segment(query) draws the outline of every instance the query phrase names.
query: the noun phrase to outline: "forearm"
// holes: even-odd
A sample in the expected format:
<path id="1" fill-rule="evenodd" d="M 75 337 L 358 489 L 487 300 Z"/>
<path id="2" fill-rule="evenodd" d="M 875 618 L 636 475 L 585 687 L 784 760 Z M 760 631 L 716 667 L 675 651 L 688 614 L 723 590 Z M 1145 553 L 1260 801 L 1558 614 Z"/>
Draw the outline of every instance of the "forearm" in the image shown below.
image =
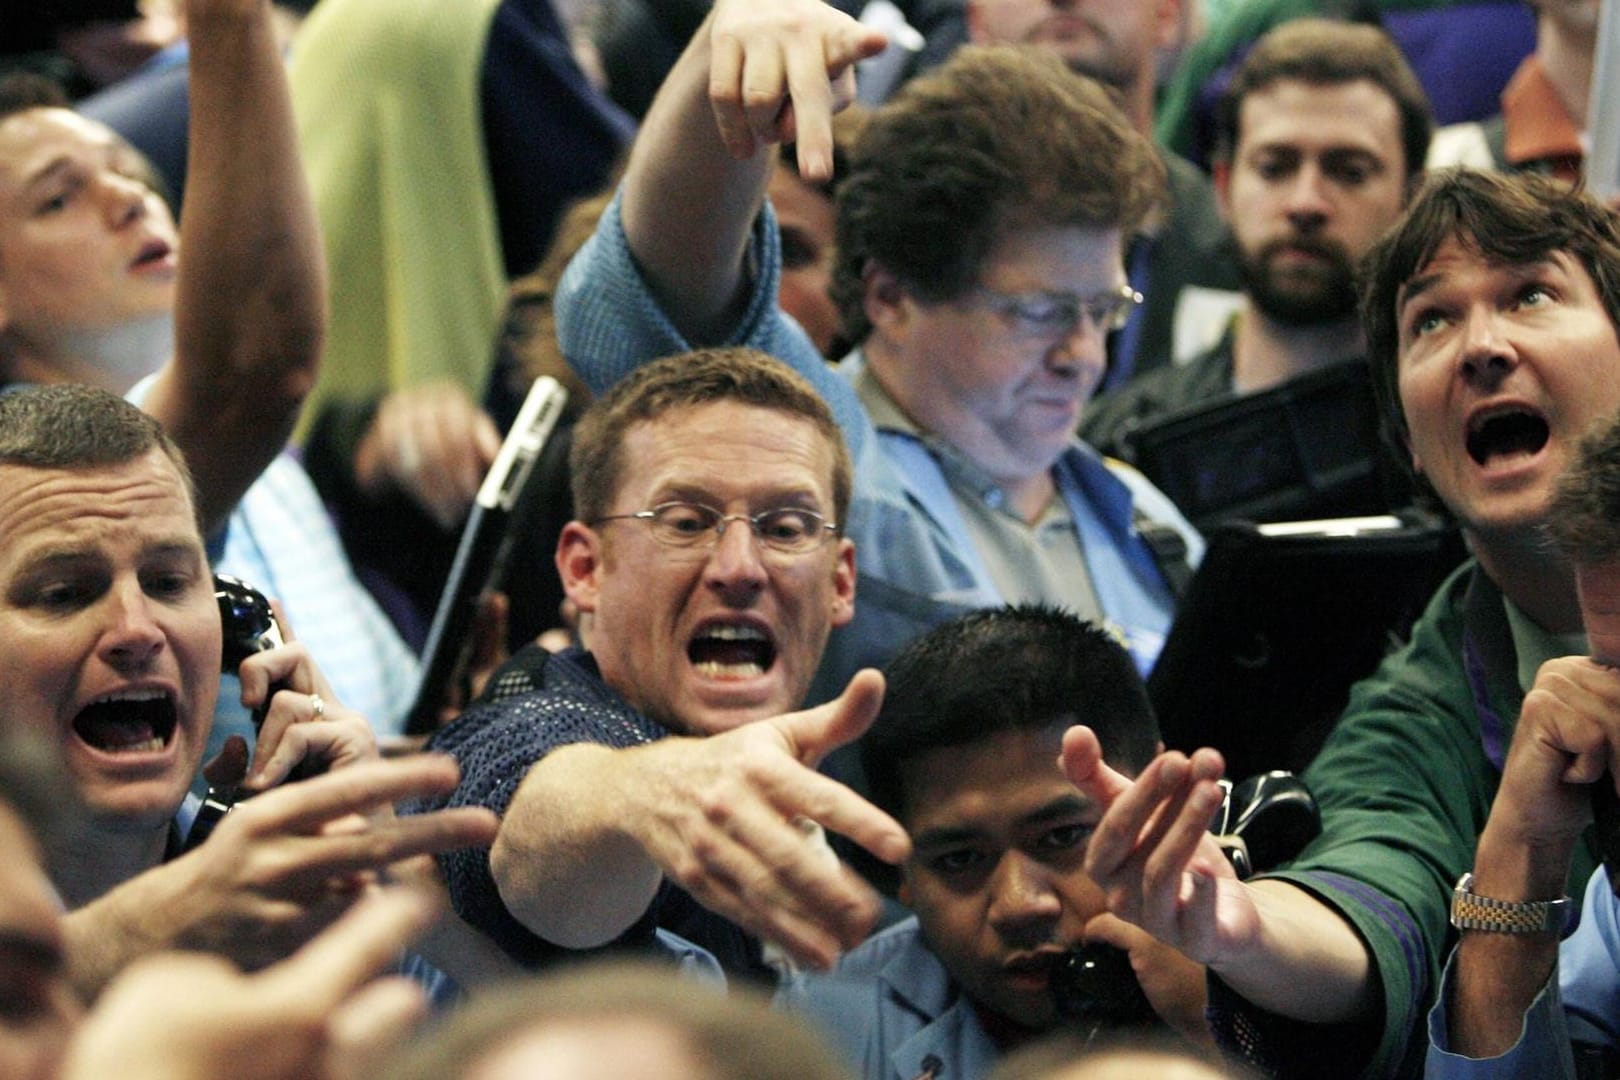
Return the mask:
<path id="1" fill-rule="evenodd" d="M 1550 977 L 1558 956 L 1559 933 L 1509 934 L 1465 930 L 1461 935 L 1456 954 L 1452 998 L 1448 1004 L 1449 1050 L 1470 1058 L 1492 1058 L 1509 1050 L 1518 1038 L 1525 1014 Z M 1488 825 L 1482 836 L 1475 860 L 1473 893 L 1505 901 L 1553 900 L 1562 896 L 1573 845 L 1560 845 L 1551 849 L 1514 841 Z"/>
<path id="2" fill-rule="evenodd" d="M 1259 940 L 1234 956 L 1208 966 L 1234 991 L 1259 1008 L 1291 1019 L 1318 1024 L 1343 1023 L 1365 1018 L 1373 1012 L 1376 983 L 1367 946 L 1345 918 L 1307 892 L 1285 882 L 1261 880 L 1249 885 L 1259 916 Z"/>
<path id="3" fill-rule="evenodd" d="M 747 160 L 734 159 L 721 139 L 708 98 L 712 15 L 694 36 L 658 94 L 635 143 L 625 177 L 622 221 L 635 258 L 672 321 L 693 344 L 711 344 L 729 329 L 747 298 L 749 282 L 745 258 L 751 225 L 762 204 L 775 147 L 760 148 Z"/>
<path id="4" fill-rule="evenodd" d="M 503 902 L 512 915 L 540 938 L 565 948 L 588 948 L 615 940 L 647 910 L 661 881 L 661 872 L 623 826 L 636 814 L 628 792 L 621 791 L 614 775 L 624 752 L 593 744 L 577 744 L 557 749 L 533 767 L 515 793 L 491 849 L 491 871 Z"/>
<path id="5" fill-rule="evenodd" d="M 266 0 L 193 0 L 188 6 L 191 43 L 188 189 L 182 216 L 182 256 L 176 308 L 176 355 L 173 376 L 153 394 L 196 474 L 205 517 L 210 523 L 225 515 L 261 470 L 281 449 L 316 374 L 324 325 L 325 281 L 316 223 L 300 160 L 284 70 Z"/>

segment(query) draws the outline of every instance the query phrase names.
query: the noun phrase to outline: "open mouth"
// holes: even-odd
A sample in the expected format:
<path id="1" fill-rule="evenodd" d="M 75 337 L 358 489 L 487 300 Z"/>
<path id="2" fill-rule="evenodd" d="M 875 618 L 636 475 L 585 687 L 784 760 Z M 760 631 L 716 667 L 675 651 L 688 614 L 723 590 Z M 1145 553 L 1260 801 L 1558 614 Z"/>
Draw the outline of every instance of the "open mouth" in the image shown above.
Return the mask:
<path id="1" fill-rule="evenodd" d="M 1550 436 L 1550 428 L 1545 419 L 1530 411 L 1521 408 L 1480 414 L 1469 423 L 1466 439 L 1466 448 L 1470 457 L 1479 465 L 1485 465 L 1496 459 L 1533 456 L 1545 446 Z"/>
<path id="2" fill-rule="evenodd" d="M 688 657 L 697 671 L 704 676 L 721 679 L 744 679 L 758 676 L 771 668 L 776 656 L 776 650 L 768 634 L 760 628 L 747 624 L 715 623 L 702 627 L 687 646 Z"/>
<path id="3" fill-rule="evenodd" d="M 170 255 L 172 248 L 168 243 L 160 240 L 153 240 L 143 245 L 131 266 L 134 270 L 147 266 L 164 261 Z"/>
<path id="4" fill-rule="evenodd" d="M 86 744 L 99 751 L 109 754 L 145 753 L 162 750 L 172 739 L 177 723 L 175 704 L 166 692 L 159 690 L 134 690 L 110 694 L 92 701 L 78 714 L 73 723 L 73 731 Z"/>

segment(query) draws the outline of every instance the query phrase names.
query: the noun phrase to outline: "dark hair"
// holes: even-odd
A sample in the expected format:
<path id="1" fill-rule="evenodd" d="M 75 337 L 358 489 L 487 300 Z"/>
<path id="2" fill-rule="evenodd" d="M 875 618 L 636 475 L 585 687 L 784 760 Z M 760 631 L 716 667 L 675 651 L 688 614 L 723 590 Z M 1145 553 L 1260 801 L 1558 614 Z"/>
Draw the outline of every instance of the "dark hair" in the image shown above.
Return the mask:
<path id="1" fill-rule="evenodd" d="M 1133 128 L 1107 90 L 1042 49 L 1012 46 L 970 46 L 959 49 L 946 64 L 909 82 L 869 120 L 857 144 L 850 174 L 838 188 L 836 250 L 831 291 L 850 341 L 862 341 L 872 329 L 865 313 L 865 274 L 872 263 L 891 271 L 920 301 L 941 302 L 960 297 L 975 284 L 990 248 L 1011 228 L 1034 225 L 1118 228 L 1129 233 L 1164 195 L 1164 169 L 1150 143 Z"/>
<path id="2" fill-rule="evenodd" d="M 754 349 L 732 347 L 699 350 L 654 361 L 632 372 L 589 407 L 576 426 L 569 458 L 576 518 L 589 522 L 606 514 L 622 482 L 624 435 L 638 422 L 654 420 L 676 409 L 727 401 L 773 410 L 808 420 L 826 439 L 835 457 L 831 483 L 836 521 L 844 524 L 852 488 L 852 466 L 843 435 L 825 401 L 808 381 L 777 359 Z"/>
<path id="3" fill-rule="evenodd" d="M 71 108 L 71 103 L 65 91 L 59 83 L 45 76 L 29 72 L 13 72 L 0 77 L 0 121 L 16 113 L 38 108 Z"/>
<path id="4" fill-rule="evenodd" d="M 1581 563 L 1609 562 L 1620 556 L 1620 414 L 1591 430 L 1582 440 L 1576 458 L 1557 483 L 1547 519 L 1546 529 L 1557 548 L 1568 558 Z"/>
<path id="5" fill-rule="evenodd" d="M 524 1034 L 543 1027 L 621 1019 L 645 1021 L 669 1028 L 688 1048 L 711 1080 L 848 1080 L 849 1074 L 821 1039 L 798 1018 L 771 1006 L 757 991 L 734 983 L 729 990 L 696 984 L 669 968 L 619 961 L 578 966 L 489 989 L 404 1046 L 381 1075 L 398 1080 L 449 1080 L 463 1075 L 497 1049 Z"/>
<path id="6" fill-rule="evenodd" d="M 1509 174 L 1452 168 L 1429 174 L 1421 183 L 1402 218 L 1365 254 L 1360 267 L 1360 311 L 1374 386 L 1386 435 L 1402 461 L 1409 461 L 1409 431 L 1398 393 L 1399 351 L 1398 306 L 1407 283 L 1424 269 L 1442 244 L 1451 239 L 1493 264 L 1530 265 L 1562 253 L 1576 260 L 1591 277 L 1612 325 L 1620 329 L 1620 228 L 1615 215 L 1588 194 L 1561 181 L 1532 174 Z"/>
<path id="7" fill-rule="evenodd" d="M 1399 113 L 1406 176 L 1409 182 L 1423 171 L 1434 124 L 1427 94 L 1399 48 L 1384 30 L 1376 26 L 1317 18 L 1302 18 L 1283 23 L 1262 37 L 1244 59 L 1222 95 L 1217 107 L 1215 159 L 1229 161 L 1239 140 L 1242 102 L 1249 95 L 1286 79 L 1327 87 L 1365 80 L 1381 88 L 1393 101 Z"/>
<path id="8" fill-rule="evenodd" d="M 979 610 L 943 624 L 909 643 L 886 668 L 887 688 L 879 717 L 861 741 L 861 753 L 874 803 L 903 820 L 906 809 L 901 770 L 916 758 L 942 748 L 970 745 L 1000 732 L 1044 727 L 1061 720 L 1088 725 L 1096 732 L 1110 764 L 1133 775 L 1147 764 L 1158 750 L 1159 732 L 1145 687 L 1128 652 L 1110 632 L 1053 606 L 1029 605 Z"/>
<path id="9" fill-rule="evenodd" d="M 194 510 L 198 505 L 194 483 L 181 453 L 159 422 L 119 396 L 98 388 L 79 384 L 32 386 L 0 394 L 0 464 L 38 469 L 83 470 L 128 463 L 159 449 L 171 460 L 181 479 Z"/>

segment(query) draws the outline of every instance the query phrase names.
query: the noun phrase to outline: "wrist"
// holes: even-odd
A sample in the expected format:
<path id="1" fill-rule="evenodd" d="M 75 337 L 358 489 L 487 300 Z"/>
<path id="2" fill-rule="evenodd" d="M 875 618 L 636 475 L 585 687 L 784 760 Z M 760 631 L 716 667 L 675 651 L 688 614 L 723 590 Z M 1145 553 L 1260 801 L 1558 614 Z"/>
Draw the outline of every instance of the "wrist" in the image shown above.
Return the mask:
<path id="1" fill-rule="evenodd" d="M 1515 835 L 1513 829 L 1493 828 L 1489 822 L 1479 841 L 1472 867 L 1473 891 L 1481 895 L 1512 902 L 1549 901 L 1563 897 L 1577 837 L 1548 840 Z"/>

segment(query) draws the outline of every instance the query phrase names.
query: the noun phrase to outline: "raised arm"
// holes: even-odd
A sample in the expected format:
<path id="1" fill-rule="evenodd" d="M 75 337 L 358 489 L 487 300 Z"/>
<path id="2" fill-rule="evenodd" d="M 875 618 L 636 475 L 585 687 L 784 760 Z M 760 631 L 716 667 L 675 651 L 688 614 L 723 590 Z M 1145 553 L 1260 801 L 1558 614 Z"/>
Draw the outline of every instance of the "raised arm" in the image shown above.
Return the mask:
<path id="1" fill-rule="evenodd" d="M 1110 911 L 1209 968 L 1247 1001 L 1278 1015 L 1315 1023 L 1336 1023 L 1368 1016 L 1373 1004 L 1371 960 L 1360 937 L 1338 913 L 1303 890 L 1283 881 L 1240 882 L 1207 831 L 1221 798 L 1216 782 L 1224 767 L 1219 753 L 1205 749 L 1189 757 L 1174 751 L 1159 755 L 1133 782 L 1105 765 L 1094 733 L 1082 726 L 1065 734 L 1063 766 L 1076 786 L 1107 810 L 1088 845 L 1085 870 L 1106 891 Z"/>
<path id="2" fill-rule="evenodd" d="M 188 184 L 182 216 L 174 359 L 163 369 L 145 404 L 179 443 L 196 478 L 204 526 L 211 529 L 226 518 L 243 493 L 284 446 L 304 398 L 315 381 L 324 325 L 324 269 L 313 212 L 300 163 L 283 66 L 272 26 L 269 0 L 189 0 L 187 10 L 191 49 Z"/>
<path id="3" fill-rule="evenodd" d="M 817 708 L 703 738 L 671 738 L 625 751 L 584 743 L 553 751 L 530 771 L 511 802 L 491 852 L 491 868 L 505 906 L 530 931 L 558 946 L 584 948 L 604 944 L 621 935 L 645 912 L 665 875 L 712 909 L 762 937 L 778 942 L 801 961 L 823 967 L 865 936 L 879 912 L 877 895 L 806 832 L 805 821 L 819 822 L 893 863 L 905 858 L 910 844 L 899 824 L 850 790 L 814 771 L 813 764 L 830 749 L 858 737 L 876 715 L 883 682 L 866 672 L 839 699 Z"/>
<path id="4" fill-rule="evenodd" d="M 709 344 L 730 329 L 747 299 L 749 280 L 745 256 L 751 226 L 761 206 L 773 161 L 770 145 L 797 138 L 802 173 L 811 180 L 830 176 L 832 159 L 831 116 L 853 98 L 853 63 L 882 49 L 885 37 L 819 0 L 719 0 L 659 91 L 633 149 L 624 184 L 623 221 L 630 248 L 670 319 L 692 343 Z"/>

